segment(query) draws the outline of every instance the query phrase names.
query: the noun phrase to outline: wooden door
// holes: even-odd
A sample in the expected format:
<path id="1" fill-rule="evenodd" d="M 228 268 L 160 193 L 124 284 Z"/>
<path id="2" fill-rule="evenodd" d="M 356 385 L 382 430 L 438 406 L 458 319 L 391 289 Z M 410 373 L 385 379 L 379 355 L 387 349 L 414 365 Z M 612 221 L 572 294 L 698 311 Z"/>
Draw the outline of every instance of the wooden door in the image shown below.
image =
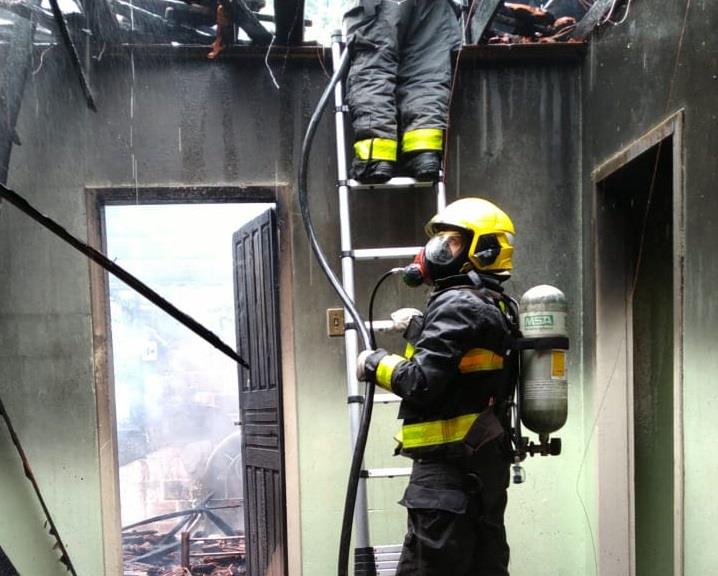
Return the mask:
<path id="1" fill-rule="evenodd" d="M 240 411 L 243 435 L 242 450 L 244 473 L 245 525 L 248 571 L 249 576 L 286 576 L 287 572 L 285 487 L 283 445 L 282 395 L 278 305 L 278 258 L 275 208 L 270 208 L 235 232 L 233 240 L 234 249 L 235 295 L 238 352 L 250 364 L 250 369 L 239 367 Z"/>

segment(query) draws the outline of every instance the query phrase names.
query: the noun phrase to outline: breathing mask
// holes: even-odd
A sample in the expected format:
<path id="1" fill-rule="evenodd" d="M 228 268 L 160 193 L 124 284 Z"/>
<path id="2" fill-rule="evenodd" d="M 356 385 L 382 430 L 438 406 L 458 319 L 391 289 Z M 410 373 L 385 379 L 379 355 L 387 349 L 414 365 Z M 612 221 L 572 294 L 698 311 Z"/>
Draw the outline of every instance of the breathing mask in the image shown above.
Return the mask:
<path id="1" fill-rule="evenodd" d="M 412 287 L 417 287 L 423 283 L 430 284 L 440 279 L 460 273 L 467 262 L 468 242 L 466 235 L 457 230 L 445 230 L 439 232 L 430 238 L 425 247 L 421 249 L 415 258 L 413 263 L 404 268 L 402 275 L 405 283 Z"/>

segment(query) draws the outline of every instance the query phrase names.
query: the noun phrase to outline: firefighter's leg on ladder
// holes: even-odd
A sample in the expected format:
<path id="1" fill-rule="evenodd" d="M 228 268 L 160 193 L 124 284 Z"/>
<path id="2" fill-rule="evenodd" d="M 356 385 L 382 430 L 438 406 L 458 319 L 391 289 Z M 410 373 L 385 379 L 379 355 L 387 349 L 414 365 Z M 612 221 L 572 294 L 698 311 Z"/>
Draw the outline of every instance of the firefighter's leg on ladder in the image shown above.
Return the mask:
<path id="1" fill-rule="evenodd" d="M 397 155 L 397 113 L 395 101 L 395 93 L 399 51 L 398 22 L 403 9 L 401 5 L 389 0 L 362 0 L 346 13 L 345 20 L 352 57 L 352 61 L 347 80 L 347 101 L 351 115 L 355 138 L 352 177 L 364 183 L 385 182 L 393 176 Z"/>
<path id="2" fill-rule="evenodd" d="M 407 26 L 406 39 L 402 47 L 397 83 L 396 96 L 402 133 L 400 147 L 403 164 L 409 175 L 417 179 L 434 181 L 438 180 L 443 152 L 444 133 L 447 127 L 452 76 L 451 53 L 461 47 L 461 31 L 458 15 L 450 0 L 416 0 L 413 12 Z"/>

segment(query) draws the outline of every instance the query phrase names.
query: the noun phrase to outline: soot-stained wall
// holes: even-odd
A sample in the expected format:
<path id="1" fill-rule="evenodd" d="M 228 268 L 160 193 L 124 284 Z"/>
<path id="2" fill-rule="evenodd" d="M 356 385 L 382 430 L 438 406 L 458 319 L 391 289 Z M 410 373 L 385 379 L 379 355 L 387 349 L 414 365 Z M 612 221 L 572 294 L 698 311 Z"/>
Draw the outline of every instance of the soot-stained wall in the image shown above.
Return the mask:
<path id="1" fill-rule="evenodd" d="M 684 436 L 681 448 L 684 458 L 684 506 L 683 537 L 685 574 L 708 574 L 715 570 L 718 552 L 711 544 L 712 527 L 718 520 L 718 510 L 711 495 L 710 479 L 718 472 L 716 459 L 706 457 L 716 430 L 715 411 L 718 399 L 712 376 L 718 368 L 712 345 L 717 336 L 718 302 L 713 287 L 718 280 L 718 263 L 712 254 L 718 241 L 716 227 L 718 200 L 716 194 L 718 135 L 718 39 L 715 30 L 718 14 L 718 4 L 703 0 L 660 0 L 652 2 L 632 1 L 630 17 L 620 26 L 610 26 L 593 37 L 583 70 L 584 149 L 583 170 L 585 222 L 591 222 L 592 183 L 591 172 L 609 158 L 678 111 L 683 109 L 683 139 L 679 144 L 684 164 L 672 168 L 682 172 L 685 215 L 685 258 L 680 264 L 684 272 L 683 298 L 684 315 L 678 338 L 683 347 L 683 415 Z M 591 228 L 585 225 L 586 248 L 585 258 L 586 268 L 592 267 Z M 608 383 L 588 377 L 587 382 L 599 398 Z M 592 304 L 592 275 L 586 275 L 586 301 Z M 592 307 L 586 306 L 587 323 L 593 315 Z M 665 266 L 672 266 L 671 255 L 665 254 Z"/>
<path id="2" fill-rule="evenodd" d="M 327 78 L 317 59 L 270 59 L 281 88 L 275 89 L 261 59 L 227 58 L 213 64 L 186 51 L 156 49 L 151 53 L 137 49 L 133 52 L 94 54 L 90 75 L 97 97 L 99 113 L 88 112 L 61 51 L 51 50 L 27 86 L 18 129 L 25 143 L 13 152 L 9 184 L 81 237 L 87 237 L 85 187 L 224 185 L 290 183 L 290 199 L 280 197 L 281 238 L 288 238 L 291 250 L 281 255 L 290 272 L 293 318 L 283 318 L 284 334 L 295 363 L 288 383 L 295 392 L 294 418 L 298 455 L 299 518 L 289 519 L 301 528 L 302 573 L 326 576 L 334 571 L 349 448 L 342 340 L 326 338 L 325 309 L 339 305 L 307 247 L 293 186 L 303 130 Z M 562 457 L 527 462 L 528 483 L 511 489 L 508 522 L 514 575 L 583 574 L 585 529 L 579 497 L 565 498 L 580 477 L 581 445 L 571 439 L 581 437 L 580 326 L 580 75 L 576 63 L 506 63 L 467 59 L 462 64 L 455 96 L 450 136 L 449 199 L 476 194 L 493 200 L 511 215 L 517 227 L 515 274 L 507 289 L 518 296 L 531 285 L 550 282 L 565 290 L 571 306 L 570 409 Z M 80 574 L 103 573 L 102 524 L 90 289 L 87 261 L 6 205 L 0 213 L 0 336 L 3 344 L 0 386 Z M 424 243 L 422 227 L 435 208 L 424 192 L 388 194 L 371 192 L 352 199 L 357 247 Z M 2 467 L 0 483 L 13 523 L 0 522 L 0 542 L 22 574 L 61 575 L 42 528 L 42 521 L 18 465 Z M 332 116 L 326 116 L 317 135 L 310 173 L 311 210 L 321 243 L 337 263 L 339 246 Z M 376 544 L 400 543 L 405 523 L 404 512 L 398 505 L 405 478 L 372 483 L 369 495 L 372 542 Z M 409 465 L 392 457 L 396 405 L 378 407 L 366 459 L 370 467 Z M 381 295 L 378 314 L 406 304 L 421 306 L 426 294 L 392 284 Z M 388 262 L 358 268 L 357 291 L 365 311 L 368 290 Z M 15 463 L 5 434 L 0 443 L 7 462 Z"/>

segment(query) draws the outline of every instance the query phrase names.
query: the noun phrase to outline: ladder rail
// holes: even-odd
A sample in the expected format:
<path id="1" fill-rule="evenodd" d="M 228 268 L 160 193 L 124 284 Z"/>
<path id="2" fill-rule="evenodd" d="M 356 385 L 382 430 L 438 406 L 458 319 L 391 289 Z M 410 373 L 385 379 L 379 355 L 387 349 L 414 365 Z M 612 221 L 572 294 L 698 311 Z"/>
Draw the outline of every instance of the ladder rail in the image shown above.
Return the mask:
<path id="1" fill-rule="evenodd" d="M 344 84 L 340 78 L 334 89 L 334 107 L 340 230 L 342 286 L 352 302 L 356 302 L 354 265 L 356 261 L 372 260 L 382 258 L 414 257 L 421 247 L 364 249 L 357 250 L 352 247 L 351 219 L 349 195 L 351 191 L 381 189 L 413 189 L 434 188 L 436 194 L 437 210 L 442 210 L 446 205 L 446 192 L 443 171 L 437 183 L 420 182 L 411 178 L 399 177 L 382 184 L 365 185 L 349 178 L 347 162 L 346 115 L 348 109 L 345 103 Z M 366 480 L 370 478 L 392 478 L 409 475 L 411 468 L 366 469 L 362 461 L 362 472 L 359 477 L 354 512 L 354 545 L 356 550 L 371 548 L 370 541 Z M 355 326 L 345 330 L 346 375 L 352 450 L 355 446 L 360 428 L 363 404 L 357 401 L 362 396 L 359 392 L 360 384 L 356 378 L 356 361 L 359 351 L 358 333 Z M 335 72 L 346 48 L 341 31 L 332 36 L 332 62 Z M 380 552 L 375 558 L 376 574 L 392 575 L 399 557 L 382 558 Z M 392 394 L 381 394 L 376 400 L 382 404 L 396 403 L 402 399 Z M 374 547 L 375 552 L 385 548 L 395 554 L 400 553 L 401 545 Z M 351 323 L 349 310 L 344 306 L 345 323 Z"/>
<path id="2" fill-rule="evenodd" d="M 340 226 L 342 284 L 347 294 L 355 301 L 354 274 L 354 263 L 352 255 L 351 218 L 349 206 L 349 189 L 347 185 L 348 175 L 347 164 L 344 89 L 341 79 L 335 86 L 334 97 L 335 111 L 337 166 Z M 361 548 L 369 547 L 368 504 L 365 479 L 360 477 L 358 481 L 356 500 L 354 511 L 354 520 L 355 546 Z M 359 383 L 356 378 L 356 360 L 359 351 L 357 330 L 349 330 L 345 335 L 346 376 L 348 398 L 357 398 L 359 394 Z M 353 401 L 349 406 L 351 447 L 354 451 L 359 431 L 363 404 Z M 332 44 L 332 59 L 335 70 L 342 56 L 342 48 L 341 35 L 335 35 Z M 348 309 L 344 309 L 345 318 L 349 318 Z M 364 468 L 363 461 L 360 467 Z"/>

